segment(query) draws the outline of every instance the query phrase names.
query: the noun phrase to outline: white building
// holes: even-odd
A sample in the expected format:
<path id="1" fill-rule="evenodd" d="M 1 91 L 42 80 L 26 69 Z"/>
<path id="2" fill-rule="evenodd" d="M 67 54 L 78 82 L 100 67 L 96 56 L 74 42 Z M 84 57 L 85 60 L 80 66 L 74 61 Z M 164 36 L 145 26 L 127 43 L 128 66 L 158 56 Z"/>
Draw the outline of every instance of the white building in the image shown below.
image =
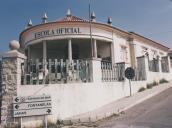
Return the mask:
<path id="1" fill-rule="evenodd" d="M 25 96 L 46 94 L 52 96 L 52 104 L 53 114 L 49 116 L 49 119 L 55 121 L 58 119 L 72 119 L 72 117 L 91 111 L 108 104 L 116 100 L 129 95 L 129 91 L 128 80 L 124 77 L 124 72 L 127 67 L 133 67 L 135 70 L 135 77 L 132 82 L 132 93 L 136 93 L 140 87 L 146 87 L 146 84 L 154 81 L 158 81 L 163 78 L 170 80 L 172 77 L 172 69 L 170 61 L 170 57 L 168 54 L 169 48 L 159 43 L 133 32 L 128 32 L 112 26 L 112 21 L 109 17 L 107 23 L 101 23 L 96 20 L 95 14 L 92 14 L 91 21 L 80 18 L 72 15 L 70 10 L 68 10 L 67 15 L 63 18 L 49 23 L 46 13 L 42 19 L 42 23 L 33 26 L 31 20 L 28 24 L 27 28 L 21 33 L 19 42 L 21 47 L 20 47 L 19 51 L 24 53 L 27 58 L 20 65 L 21 69 L 19 80 L 17 87 L 17 96 Z M 35 120 L 41 120 L 42 116 L 38 117 L 27 117 L 23 119 L 26 122 Z M 5 54 L 2 58 L 6 58 Z"/>

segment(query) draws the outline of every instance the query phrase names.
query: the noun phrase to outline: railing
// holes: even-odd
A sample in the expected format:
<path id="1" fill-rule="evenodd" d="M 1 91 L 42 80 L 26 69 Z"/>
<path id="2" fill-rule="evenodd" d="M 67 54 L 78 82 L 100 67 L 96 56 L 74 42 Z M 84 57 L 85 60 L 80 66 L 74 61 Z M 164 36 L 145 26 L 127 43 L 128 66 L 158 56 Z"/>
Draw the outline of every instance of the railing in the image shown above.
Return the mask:
<path id="1" fill-rule="evenodd" d="M 125 63 L 121 63 L 113 64 L 111 62 L 103 61 L 101 63 L 102 77 L 102 81 L 105 82 L 118 81 L 122 81 L 124 80 L 124 76 L 126 75 L 124 75 L 125 69 Z"/>
<path id="2" fill-rule="evenodd" d="M 134 71 L 135 69 L 135 77 L 131 80 L 136 81 L 143 81 L 147 79 L 146 76 L 146 70 L 144 69 L 135 68 Z"/>
<path id="3" fill-rule="evenodd" d="M 48 61 L 39 61 L 38 59 L 34 61 L 33 60 L 27 61 L 21 65 L 22 72 L 21 83 L 23 85 L 27 85 L 32 84 L 30 85 L 43 84 L 56 84 L 61 83 L 80 82 L 91 82 L 90 67 L 89 61 L 85 60 L 73 60 L 70 64 L 68 60 L 62 60 L 64 59 L 59 60 L 55 59 L 53 60 L 49 59 Z"/>
<path id="4" fill-rule="evenodd" d="M 152 60 L 147 61 L 149 62 L 149 71 L 155 72 L 159 72 L 159 59 L 155 59 L 155 58 Z"/>
<path id="5" fill-rule="evenodd" d="M 169 66 L 168 57 L 162 57 L 161 60 L 161 66 L 162 72 L 169 72 Z"/>
<path id="6" fill-rule="evenodd" d="M 145 56 L 139 56 L 141 57 L 137 57 L 137 67 L 133 70 L 135 70 L 135 77 L 132 79 L 135 81 L 142 81 L 147 79 L 146 74 L 145 58 Z"/>

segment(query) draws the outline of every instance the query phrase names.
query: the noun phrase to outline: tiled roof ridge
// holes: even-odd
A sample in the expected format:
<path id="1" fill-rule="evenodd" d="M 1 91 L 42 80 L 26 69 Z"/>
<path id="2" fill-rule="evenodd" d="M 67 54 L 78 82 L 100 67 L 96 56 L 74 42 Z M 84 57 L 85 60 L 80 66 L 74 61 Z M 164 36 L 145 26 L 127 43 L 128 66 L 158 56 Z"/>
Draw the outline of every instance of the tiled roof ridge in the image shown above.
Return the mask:
<path id="1" fill-rule="evenodd" d="M 57 20 L 57 22 L 67 21 L 71 22 L 69 21 L 76 21 L 89 22 L 88 20 L 78 17 L 79 16 L 69 15 L 71 16 L 66 16 L 63 18 Z"/>

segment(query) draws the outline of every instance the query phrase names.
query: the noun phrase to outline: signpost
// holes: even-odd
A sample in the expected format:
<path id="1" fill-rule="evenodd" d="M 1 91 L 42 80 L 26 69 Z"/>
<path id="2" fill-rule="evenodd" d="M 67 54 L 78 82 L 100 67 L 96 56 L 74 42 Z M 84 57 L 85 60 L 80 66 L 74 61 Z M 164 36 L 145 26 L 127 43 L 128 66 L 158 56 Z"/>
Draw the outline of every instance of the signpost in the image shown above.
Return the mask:
<path id="1" fill-rule="evenodd" d="M 22 125 L 22 117 L 32 116 L 41 115 L 46 115 L 44 116 L 52 114 L 52 110 L 51 97 L 50 95 L 41 95 L 39 96 L 35 96 L 19 97 L 13 97 L 13 115 L 14 119 L 16 117 L 21 117 L 21 127 Z M 47 119 L 46 117 L 46 121 L 47 123 Z"/>
<path id="2" fill-rule="evenodd" d="M 125 76 L 128 80 L 129 79 L 130 93 L 130 97 L 132 95 L 131 86 L 131 78 L 132 80 L 135 76 L 135 72 L 133 68 L 129 67 L 125 70 Z"/>

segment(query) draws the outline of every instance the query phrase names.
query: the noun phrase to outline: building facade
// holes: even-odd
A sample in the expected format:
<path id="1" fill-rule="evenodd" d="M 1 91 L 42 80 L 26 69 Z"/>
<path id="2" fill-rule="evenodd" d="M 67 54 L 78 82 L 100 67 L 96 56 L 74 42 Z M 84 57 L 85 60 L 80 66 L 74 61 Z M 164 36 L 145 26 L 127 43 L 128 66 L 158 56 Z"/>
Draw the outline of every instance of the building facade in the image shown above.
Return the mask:
<path id="1" fill-rule="evenodd" d="M 140 87 L 145 87 L 147 83 L 158 81 L 163 78 L 168 80 L 172 79 L 172 69 L 169 48 L 159 43 L 133 32 L 128 32 L 112 26 L 112 21 L 109 17 L 107 23 L 101 23 L 96 21 L 95 13 L 91 15 L 91 21 L 72 15 L 70 9 L 64 18 L 52 22 L 48 22 L 48 18 L 46 14 L 42 17 L 42 23 L 33 26 L 31 21 L 29 22 L 27 27 L 20 35 L 19 43 L 21 48 L 17 48 L 16 44 L 11 43 L 12 51 L 2 54 L 1 67 L 1 91 L 4 90 L 9 93 L 7 86 L 8 77 L 10 74 L 5 71 L 4 61 L 7 64 L 12 62 L 14 58 L 16 59 L 16 72 L 16 76 L 13 80 L 17 80 L 11 86 L 12 88 L 15 84 L 15 93 L 9 96 L 21 96 L 40 95 L 47 94 L 52 96 L 52 104 L 53 114 L 49 116 L 49 119 L 53 121 L 76 118 L 83 114 L 108 104 L 116 100 L 129 95 L 129 89 L 128 82 L 124 74 L 126 67 L 132 67 L 135 71 L 135 76 L 132 82 L 132 93 L 136 93 Z M 8 114 L 3 115 L 3 103 L 1 103 L 1 122 L 6 122 L 8 119 L 15 120 Z M 44 117 L 38 116 L 36 117 L 27 117 L 23 119 L 25 123 L 36 121 L 40 121 Z M 3 100 L 7 93 L 2 93 L 1 99 Z M 9 111 L 10 107 L 7 107 L 6 113 Z M 11 102 L 5 104 L 10 106 Z M 13 59 L 9 61 L 9 57 Z"/>

